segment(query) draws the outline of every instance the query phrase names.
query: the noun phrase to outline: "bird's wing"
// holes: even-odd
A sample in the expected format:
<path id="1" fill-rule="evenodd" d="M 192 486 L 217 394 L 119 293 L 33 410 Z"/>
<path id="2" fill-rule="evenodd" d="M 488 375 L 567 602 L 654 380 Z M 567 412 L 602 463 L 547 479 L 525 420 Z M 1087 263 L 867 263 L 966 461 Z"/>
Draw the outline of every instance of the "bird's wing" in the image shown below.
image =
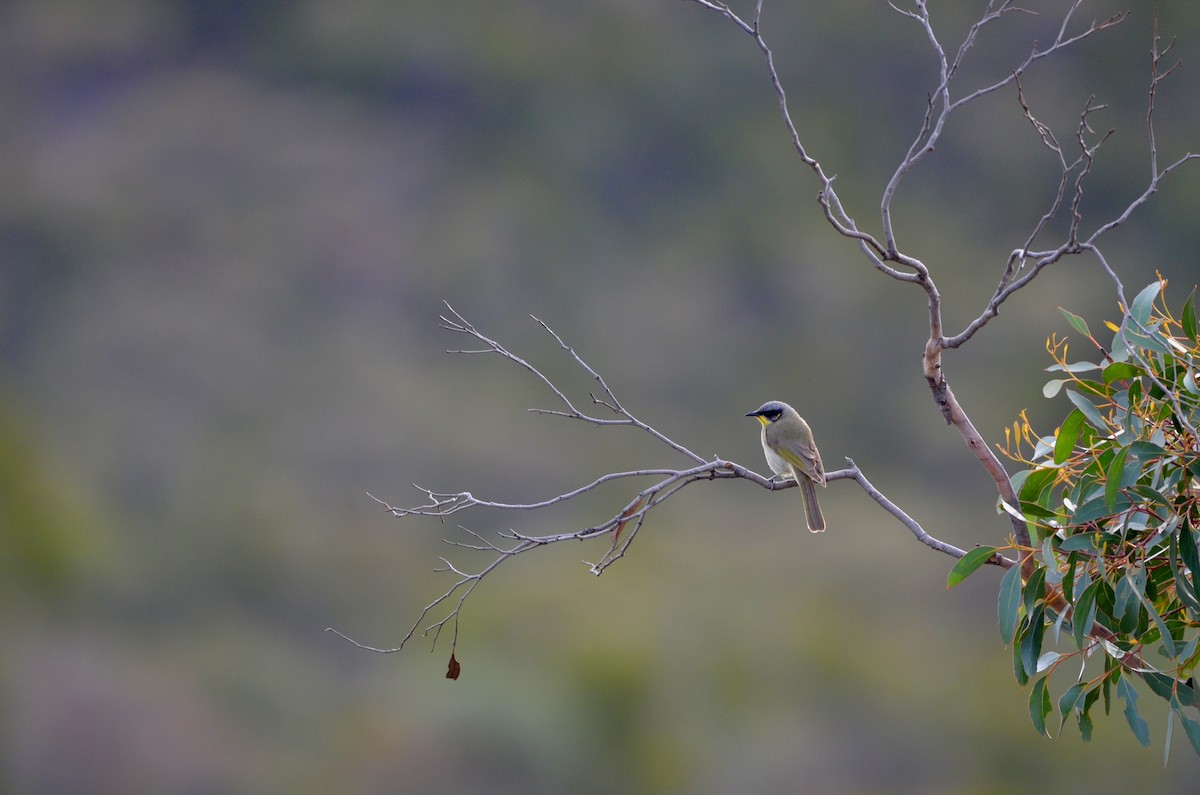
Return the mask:
<path id="1" fill-rule="evenodd" d="M 815 446 L 807 444 L 800 440 L 790 440 L 783 443 L 777 451 L 780 456 L 800 472 L 811 480 L 823 486 L 826 482 L 823 465 L 820 455 Z"/>

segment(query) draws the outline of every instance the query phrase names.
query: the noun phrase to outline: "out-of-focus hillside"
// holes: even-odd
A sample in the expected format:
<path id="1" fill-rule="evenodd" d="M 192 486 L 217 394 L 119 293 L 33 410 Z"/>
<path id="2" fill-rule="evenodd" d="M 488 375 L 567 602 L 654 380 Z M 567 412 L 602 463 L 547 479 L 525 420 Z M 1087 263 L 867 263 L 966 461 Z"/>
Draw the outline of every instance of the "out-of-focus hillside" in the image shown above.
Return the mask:
<path id="1" fill-rule="evenodd" d="M 828 469 L 850 456 L 933 533 L 960 546 L 1003 541 L 994 495 L 936 412 L 917 365 L 926 332 L 924 295 L 877 274 L 820 219 L 815 183 L 791 150 L 757 47 L 719 16 L 682 2 L 237 2 L 15 0 L 0 8 L 0 432 L 0 789 L 15 792 L 817 792 L 838 793 L 1193 792 L 1200 765 L 1178 736 L 1170 766 L 1136 745 L 1119 716 L 1099 721 L 1093 743 L 1037 738 L 994 626 L 995 573 L 983 572 L 950 593 L 943 586 L 951 561 L 922 547 L 847 481 L 821 495 L 831 530 L 820 538 L 804 533 L 798 497 L 727 482 L 694 486 L 654 515 L 629 556 L 597 580 L 578 562 L 604 550 L 550 548 L 511 563 L 479 589 L 464 609 L 458 683 L 443 679 L 448 645 L 374 656 L 321 631 L 329 625 L 373 645 L 392 646 L 448 581 L 432 571 L 455 526 L 390 519 L 366 493 L 401 505 L 421 499 L 410 483 L 510 501 L 546 498 L 612 470 L 672 464 L 668 451 L 636 436 L 527 414 L 553 397 L 527 375 L 497 359 L 445 355 L 463 341 L 437 328 L 444 301 L 583 397 L 591 385 L 528 316 L 544 319 L 598 369 L 634 413 L 698 451 L 762 467 L 756 425 L 741 415 L 771 397 L 796 403 L 814 426 Z M 800 131 L 864 229 L 876 230 L 880 193 L 918 128 L 937 70 L 922 31 L 880 2 L 765 4 L 764 20 Z M 1049 204 L 1057 181 L 1054 161 L 1005 89 L 954 117 L 941 146 L 905 183 L 895 206 L 902 246 L 931 266 L 955 332 L 981 311 L 1007 258 Z M 1121 25 L 1035 67 L 1023 81 L 1032 108 L 1066 143 L 1089 96 L 1111 107 L 1091 118 L 1094 130 L 1115 129 L 1086 185 L 1086 226 L 1115 215 L 1146 187 L 1145 105 L 1152 18 L 1147 5 Z M 996 440 L 1022 408 L 1048 433 L 1059 409 L 1041 397 L 1046 335 L 1066 332 L 1057 305 L 1097 321 L 1117 316 L 1112 286 L 1094 260 L 1056 264 L 963 350 L 946 355 L 947 374 L 982 433 Z M 1182 170 L 1104 246 L 1110 262 L 1133 291 L 1161 272 L 1176 307 L 1197 280 L 1199 170 Z M 1160 2 L 1158 25 L 1184 63 L 1158 93 L 1159 162 L 1200 147 L 1200 14 L 1189 1 Z M 987 27 L 961 71 L 963 89 L 996 81 L 1056 30 L 1060 1 Z M 617 489 L 544 514 L 458 514 L 473 531 L 574 529 L 602 521 L 629 498 Z M 956 46 L 972 20 L 966 3 L 932 10 L 946 41 Z M 1084 4 L 1078 26 L 1125 8 L 1104 0 Z"/>

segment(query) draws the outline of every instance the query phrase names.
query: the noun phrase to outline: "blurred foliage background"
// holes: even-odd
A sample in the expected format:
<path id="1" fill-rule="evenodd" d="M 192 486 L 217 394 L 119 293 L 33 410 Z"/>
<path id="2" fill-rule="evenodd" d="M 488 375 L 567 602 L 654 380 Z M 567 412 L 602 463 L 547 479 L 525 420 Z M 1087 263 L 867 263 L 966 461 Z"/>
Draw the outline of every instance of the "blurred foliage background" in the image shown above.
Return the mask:
<path id="1" fill-rule="evenodd" d="M 945 591 L 951 560 L 923 548 L 849 483 L 834 482 L 823 497 L 830 533 L 804 534 L 798 497 L 729 482 L 693 487 L 653 516 L 628 558 L 597 580 L 579 562 L 603 551 L 555 547 L 510 563 L 476 592 L 463 614 L 460 681 L 443 679 L 449 646 L 416 642 L 399 655 L 368 654 L 321 630 L 331 625 L 367 643 L 390 647 L 449 581 L 432 571 L 454 527 L 388 518 L 367 492 L 397 504 L 420 501 L 410 483 L 502 500 L 539 500 L 613 470 L 674 463 L 668 451 L 637 437 L 526 414 L 551 397 L 504 361 L 443 354 L 461 342 L 436 328 L 443 301 L 583 396 L 589 384 L 526 315 L 542 317 L 598 369 L 635 413 L 696 450 L 762 467 L 756 425 L 740 416 L 770 397 L 794 402 L 814 426 L 829 469 L 848 456 L 935 535 L 961 546 L 1004 540 L 992 489 L 936 412 L 918 368 L 926 328 L 923 294 L 878 275 L 820 219 L 813 180 L 792 153 L 754 42 L 717 16 L 681 2 L 404 1 L 11 0 L 0 13 L 0 508 L 0 768 L 5 792 L 786 792 L 839 793 L 1194 792 L 1200 765 L 1179 735 L 1167 769 L 1160 758 L 1166 713 L 1150 714 L 1155 751 L 1139 748 L 1118 715 L 1098 722 L 1095 741 L 1038 738 L 995 627 L 995 571 Z M 766 5 L 765 22 L 800 130 L 864 229 L 876 230 L 879 193 L 916 131 L 937 72 L 922 31 L 878 0 Z M 980 312 L 1006 260 L 1050 202 L 1057 168 L 1006 89 L 955 116 L 939 150 L 906 181 L 895 206 L 901 246 L 932 267 L 953 332 Z M 1085 229 L 1117 214 L 1147 183 L 1145 112 L 1152 6 L 1135 2 L 1128 21 L 1036 66 L 1023 81 L 1033 109 L 1066 143 L 1089 96 L 1108 105 L 1092 126 L 1115 131 L 1086 186 Z M 947 375 L 978 428 L 995 440 L 1023 407 L 1044 433 L 1063 410 L 1041 397 L 1046 335 L 1066 332 L 1059 304 L 1095 322 L 1117 316 L 1113 287 L 1093 260 L 1056 264 L 966 348 L 946 356 Z M 1181 171 L 1103 247 L 1132 292 L 1162 272 L 1175 308 L 1197 278 L 1199 174 Z M 1158 94 L 1161 162 L 1196 147 L 1200 120 L 1200 10 L 1190 0 L 1162 0 L 1159 26 L 1184 63 Z M 961 72 L 959 92 L 996 80 L 1056 30 L 1064 2 L 1043 2 L 985 29 Z M 629 499 L 617 490 L 542 514 L 459 514 L 472 530 L 536 532 L 593 525 Z M 933 3 L 938 32 L 955 48 L 981 3 Z M 1097 0 L 1082 9 L 1079 26 L 1128 7 Z"/>

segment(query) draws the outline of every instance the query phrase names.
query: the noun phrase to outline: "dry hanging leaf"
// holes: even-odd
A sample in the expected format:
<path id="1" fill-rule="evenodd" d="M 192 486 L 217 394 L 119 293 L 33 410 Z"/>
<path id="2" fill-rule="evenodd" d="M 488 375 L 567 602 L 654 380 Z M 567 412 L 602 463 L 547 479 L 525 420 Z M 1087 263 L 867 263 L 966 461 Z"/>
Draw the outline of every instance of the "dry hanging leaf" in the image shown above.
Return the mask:
<path id="1" fill-rule="evenodd" d="M 612 534 L 613 545 L 615 546 L 619 543 L 621 534 L 631 517 L 641 509 L 647 500 L 646 496 L 641 496 L 627 507 L 620 516 L 620 520 L 613 531 Z"/>
<path id="2" fill-rule="evenodd" d="M 458 680 L 461 670 L 461 666 L 455 657 L 454 653 L 452 651 L 449 662 L 446 678 L 453 680 Z"/>

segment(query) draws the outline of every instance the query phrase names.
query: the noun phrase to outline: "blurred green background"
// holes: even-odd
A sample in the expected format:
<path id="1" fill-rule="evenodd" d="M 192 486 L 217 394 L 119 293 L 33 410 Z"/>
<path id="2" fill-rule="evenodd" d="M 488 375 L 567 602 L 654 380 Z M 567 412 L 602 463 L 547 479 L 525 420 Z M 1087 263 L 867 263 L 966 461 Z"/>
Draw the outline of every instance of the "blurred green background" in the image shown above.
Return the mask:
<path id="1" fill-rule="evenodd" d="M 694 486 L 655 513 L 626 558 L 597 580 L 578 561 L 601 556 L 604 546 L 559 545 L 512 561 L 479 588 L 463 612 L 459 682 L 443 679 L 449 647 L 417 640 L 400 655 L 373 655 L 321 630 L 331 625 L 369 644 L 391 646 L 449 581 L 432 571 L 454 524 L 391 519 L 368 496 L 415 505 L 412 483 L 502 500 L 541 500 L 612 470 L 680 463 L 635 433 L 584 427 L 524 411 L 554 404 L 540 384 L 500 359 L 445 355 L 464 341 L 436 327 L 443 300 L 584 399 L 591 385 L 527 316 L 545 319 L 600 372 L 634 413 L 695 450 L 763 468 L 755 423 L 740 416 L 770 397 L 794 402 L 813 424 L 829 470 L 849 456 L 932 533 L 960 546 L 1004 541 L 993 490 L 936 412 L 918 367 L 926 323 L 924 294 L 878 275 L 819 218 L 814 180 L 792 154 L 755 44 L 716 15 L 682 2 L 404 1 L 13 0 L 0 7 L 0 622 L 0 784 L 5 792 L 580 793 L 979 793 L 1135 791 L 1194 793 L 1200 766 L 1178 730 L 1169 767 L 1161 766 L 1166 714 L 1144 697 L 1155 747 L 1140 749 L 1119 714 L 1098 722 L 1095 741 L 1038 738 L 994 625 L 995 571 L 946 592 L 950 559 L 927 550 L 844 480 L 822 495 L 830 533 L 804 533 L 798 497 L 731 481 Z M 923 33 L 880 0 L 767 5 L 765 22 L 800 130 L 863 228 L 877 231 L 879 194 L 917 128 L 937 72 Z M 894 207 L 902 247 L 932 267 L 953 332 L 980 312 L 1007 258 L 1048 205 L 1058 174 L 1008 89 L 953 117 L 939 150 L 906 181 Z M 1117 213 L 1146 186 L 1145 102 L 1152 23 L 1150 3 L 1135 3 L 1129 21 L 1037 66 L 1024 81 L 1033 110 L 1068 144 L 1088 96 L 1111 107 L 1090 119 L 1098 133 L 1115 127 L 1086 186 L 1085 230 Z M 1063 407 L 1041 397 L 1046 335 L 1069 331 L 1054 307 L 1064 305 L 1094 323 L 1118 316 L 1113 288 L 1093 259 L 1056 264 L 945 367 L 980 431 L 997 440 L 1022 408 L 1047 433 Z M 1162 272 L 1175 309 L 1197 278 L 1199 173 L 1182 170 L 1103 247 L 1131 294 Z M 1200 117 L 1200 11 L 1191 0 L 1163 0 L 1159 25 L 1184 63 L 1158 94 L 1161 163 L 1197 146 Z M 963 68 L 959 92 L 997 80 L 1056 29 L 1063 2 L 1044 2 L 987 28 Z M 455 519 L 481 533 L 566 531 L 601 522 L 631 496 L 615 488 L 541 514 L 460 513 Z M 932 4 L 939 32 L 955 48 L 980 3 Z M 1100 0 L 1084 5 L 1078 26 L 1127 7 Z"/>

